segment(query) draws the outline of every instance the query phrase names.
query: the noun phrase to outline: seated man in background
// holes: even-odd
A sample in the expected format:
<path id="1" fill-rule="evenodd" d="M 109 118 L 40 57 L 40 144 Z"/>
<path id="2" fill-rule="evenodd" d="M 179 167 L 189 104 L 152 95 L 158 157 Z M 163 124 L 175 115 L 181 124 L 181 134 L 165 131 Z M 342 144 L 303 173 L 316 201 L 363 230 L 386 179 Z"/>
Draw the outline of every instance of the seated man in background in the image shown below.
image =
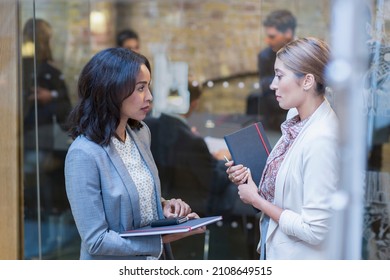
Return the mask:
<path id="1" fill-rule="evenodd" d="M 162 113 L 159 118 L 148 117 L 144 120 L 150 129 L 152 137 L 151 148 L 160 175 L 162 196 L 179 197 L 184 199 L 190 204 L 193 211 L 198 213 L 200 217 L 214 215 L 223 215 L 223 226 L 213 225 L 208 226 L 210 234 L 210 253 L 203 251 L 206 237 L 200 236 L 192 237 L 192 242 L 183 244 L 179 241 L 171 245 L 176 259 L 196 259 L 200 258 L 221 259 L 246 259 L 251 258 L 247 253 L 246 248 L 251 248 L 251 239 L 249 243 L 235 219 L 241 219 L 242 213 L 236 213 L 237 205 L 244 205 L 239 199 L 237 193 L 237 187 L 229 181 L 224 163 L 223 155 L 230 157 L 228 150 L 211 154 L 204 139 L 189 125 L 187 120 L 193 111 L 197 108 L 202 90 L 189 84 L 190 100 L 190 107 L 186 114 L 176 114 Z M 207 257 L 203 256 L 208 253 Z"/>
<path id="2" fill-rule="evenodd" d="M 190 99 L 190 106 L 188 112 L 182 115 L 176 114 L 162 113 L 158 119 L 148 117 L 145 121 L 151 130 L 152 140 L 151 148 L 158 168 L 161 181 L 162 194 L 185 198 L 190 204 L 193 211 L 197 212 L 200 216 L 211 215 L 223 215 L 229 212 L 233 206 L 236 194 L 236 190 L 227 177 L 223 159 L 222 153 L 218 153 L 220 158 L 211 154 L 203 138 L 194 131 L 188 124 L 187 119 L 196 108 L 197 108 L 201 94 L 200 88 L 189 85 Z M 229 156 L 229 152 L 226 149 L 226 155 Z M 230 193 L 234 189 L 234 196 Z"/>

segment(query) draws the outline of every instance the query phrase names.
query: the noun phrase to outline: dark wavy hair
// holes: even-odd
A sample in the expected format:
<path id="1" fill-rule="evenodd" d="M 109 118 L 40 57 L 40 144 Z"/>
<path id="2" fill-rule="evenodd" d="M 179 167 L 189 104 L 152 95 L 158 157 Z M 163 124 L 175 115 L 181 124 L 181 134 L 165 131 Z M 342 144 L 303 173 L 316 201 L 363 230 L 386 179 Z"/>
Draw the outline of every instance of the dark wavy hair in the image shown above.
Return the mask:
<path id="1" fill-rule="evenodd" d="M 78 82 L 78 95 L 79 99 L 77 104 L 69 115 L 70 136 L 74 139 L 80 135 L 84 135 L 91 140 L 100 145 L 108 145 L 112 136 L 116 136 L 116 129 L 120 121 L 120 111 L 122 102 L 134 92 L 136 83 L 136 79 L 142 65 L 146 66 L 151 73 L 151 68 L 148 59 L 142 55 L 124 48 L 108 48 L 94 55 L 81 71 Z M 128 124 L 133 129 L 138 129 L 143 126 L 138 120 L 129 119 Z"/>

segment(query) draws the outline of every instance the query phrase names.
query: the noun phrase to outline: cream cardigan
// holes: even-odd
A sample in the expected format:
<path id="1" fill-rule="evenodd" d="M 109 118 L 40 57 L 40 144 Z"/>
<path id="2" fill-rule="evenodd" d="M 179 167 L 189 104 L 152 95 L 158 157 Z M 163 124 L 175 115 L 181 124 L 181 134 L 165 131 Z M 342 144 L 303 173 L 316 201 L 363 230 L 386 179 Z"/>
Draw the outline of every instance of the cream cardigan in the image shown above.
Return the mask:
<path id="1" fill-rule="evenodd" d="M 274 204 L 284 209 L 278 224 L 271 219 L 267 233 L 266 244 L 267 259 L 323 259 L 327 258 L 325 245 L 332 212 L 330 204 L 331 197 L 338 187 L 339 154 L 338 143 L 338 119 L 326 99 L 313 114 L 301 131 L 288 151 L 284 160 L 281 165 L 276 179 Z"/>

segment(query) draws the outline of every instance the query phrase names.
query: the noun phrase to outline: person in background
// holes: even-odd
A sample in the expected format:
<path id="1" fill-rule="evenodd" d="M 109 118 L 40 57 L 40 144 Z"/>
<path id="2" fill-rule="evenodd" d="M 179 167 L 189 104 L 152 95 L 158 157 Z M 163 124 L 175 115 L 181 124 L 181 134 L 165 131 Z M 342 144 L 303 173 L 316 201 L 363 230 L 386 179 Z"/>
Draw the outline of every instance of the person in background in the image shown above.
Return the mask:
<path id="1" fill-rule="evenodd" d="M 329 230 L 332 213 L 331 204 L 331 198 L 338 188 L 340 157 L 338 144 L 339 138 L 338 118 L 325 97 L 325 90 L 326 86 L 325 73 L 330 56 L 329 47 L 324 41 L 312 37 L 295 40 L 289 43 L 277 52 L 274 68 L 275 76 L 270 87 L 275 91 L 276 97 L 280 107 L 289 111 L 288 119 L 281 125 L 282 135 L 269 156 L 261 178 L 260 185 L 256 186 L 250 174 L 260 170 L 249 170 L 241 165 L 235 165 L 232 161 L 226 163 L 228 176 L 238 187 L 238 195 L 242 201 L 256 208 L 263 213 L 260 229 L 261 235 L 258 249 L 261 254 L 261 259 L 324 259 L 328 257 L 326 250 L 326 238 Z"/>
<path id="2" fill-rule="evenodd" d="M 294 39 L 296 26 L 296 19 L 290 11 L 286 10 L 275 10 L 268 15 L 263 22 L 263 26 L 265 31 L 265 41 L 268 46 L 259 52 L 257 60 L 258 64 L 259 79 L 261 92 L 250 95 L 247 100 L 247 114 L 261 114 L 264 118 L 264 126 L 269 129 L 278 130 L 280 129 L 280 124 L 286 119 L 286 110 L 280 108 L 275 98 L 275 92 L 270 87 L 274 74 L 274 65 L 276 58 L 276 52 L 286 44 L 290 42 Z"/>
<path id="3" fill-rule="evenodd" d="M 126 29 L 121 31 L 117 34 L 117 35 L 116 39 L 118 48 L 119 47 L 123 47 L 138 53 L 140 52 L 140 40 L 138 34 L 134 31 L 130 29 Z"/>
<path id="4" fill-rule="evenodd" d="M 253 208 L 241 202 L 236 193 L 236 186 L 227 178 L 224 155 L 230 158 L 229 150 L 222 150 L 211 154 L 203 137 L 189 124 L 188 119 L 197 108 L 202 94 L 201 86 L 195 86 L 189 83 L 188 88 L 190 95 L 190 104 L 188 112 L 183 114 L 163 113 L 158 118 L 150 117 L 144 119 L 152 131 L 152 142 L 151 149 L 159 171 L 163 196 L 181 197 L 187 201 L 195 212 L 202 216 L 223 215 L 223 225 L 209 225 L 207 239 L 199 235 L 192 239 L 191 245 L 186 245 L 184 239 L 171 245 L 174 255 L 183 259 L 204 257 L 205 251 L 198 250 L 208 241 L 210 245 L 205 245 L 209 259 L 233 259 L 240 258 L 247 259 L 251 257 L 254 245 L 251 232 L 240 227 L 247 222 L 255 223 L 255 212 Z M 237 223 L 237 228 L 230 226 Z"/>
<path id="5" fill-rule="evenodd" d="M 63 171 L 66 152 L 69 146 L 65 122 L 72 107 L 63 73 L 56 65 L 52 53 L 51 41 L 53 34 L 52 26 L 44 19 L 37 18 L 27 20 L 23 29 L 22 60 L 22 75 L 24 142 L 24 169 L 25 173 L 24 182 L 24 209 L 26 219 L 37 220 L 37 209 L 41 210 L 42 223 L 46 226 L 42 227 L 43 233 L 42 251 L 44 255 L 55 252 L 61 244 L 66 241 L 69 236 L 60 236 L 64 232 L 60 227 L 61 220 L 65 218 L 69 210 L 69 206 L 65 190 L 65 181 Z M 33 252 L 28 246 L 25 253 L 26 257 L 35 257 Z M 39 184 L 37 189 L 37 165 L 39 163 Z M 38 187 L 40 200 L 36 200 Z"/>
<path id="6" fill-rule="evenodd" d="M 153 220 L 176 216 L 200 217 L 192 211 L 190 206 L 179 198 L 167 200 L 162 198 L 157 168 L 150 150 L 151 135 L 149 129 L 143 120 L 150 108 L 152 97 L 149 87 L 151 82 L 151 69 L 149 61 L 142 55 L 124 48 L 109 48 L 94 55 L 81 71 L 78 84 L 79 101 L 71 113 L 69 119 L 70 132 L 74 140 L 66 156 L 65 169 L 66 189 L 71 208 L 81 239 L 80 259 L 157 259 L 166 257 L 163 245 L 190 235 L 204 233 L 205 227 L 200 228 L 188 233 L 121 238 L 120 232 L 134 229 L 149 225 Z"/>
<path id="7" fill-rule="evenodd" d="M 230 156 L 228 150 L 219 152 L 215 154 L 211 154 L 203 137 L 198 134 L 195 129 L 189 125 L 188 119 L 198 106 L 202 91 L 199 86 L 194 86 L 189 82 L 188 87 L 190 95 L 190 104 L 188 112 L 183 114 L 162 113 L 159 118 L 154 118 L 150 117 L 145 120 L 152 132 L 152 142 L 151 149 L 158 168 L 161 180 L 163 194 L 172 196 L 185 198 L 190 204 L 193 210 L 200 215 L 220 215 L 229 213 L 234 204 L 231 200 L 234 196 L 229 195 L 229 185 L 232 185 L 226 176 L 223 154 Z"/>

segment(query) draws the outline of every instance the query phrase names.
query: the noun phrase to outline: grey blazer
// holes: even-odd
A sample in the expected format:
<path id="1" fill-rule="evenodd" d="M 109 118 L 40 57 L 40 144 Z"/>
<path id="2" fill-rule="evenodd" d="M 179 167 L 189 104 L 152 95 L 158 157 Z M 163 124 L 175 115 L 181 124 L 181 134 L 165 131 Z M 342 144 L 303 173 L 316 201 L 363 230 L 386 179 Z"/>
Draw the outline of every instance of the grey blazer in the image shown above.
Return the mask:
<path id="1" fill-rule="evenodd" d="M 121 238 L 119 232 L 140 227 L 140 209 L 138 192 L 130 175 L 119 155 L 113 145 L 101 146 L 89 140 L 84 136 L 79 136 L 72 144 L 68 151 L 65 162 L 65 169 L 66 189 L 71 208 L 81 239 L 80 259 L 145 259 L 149 256 L 159 257 L 162 250 L 162 243 L 161 236 Z M 158 216 L 162 219 L 163 215 L 160 201 L 161 197 L 160 184 L 157 168 L 154 162 L 150 149 L 150 130 L 143 122 L 143 127 L 138 131 L 128 129 L 129 134 L 135 142 L 154 179 L 156 194 Z"/>

